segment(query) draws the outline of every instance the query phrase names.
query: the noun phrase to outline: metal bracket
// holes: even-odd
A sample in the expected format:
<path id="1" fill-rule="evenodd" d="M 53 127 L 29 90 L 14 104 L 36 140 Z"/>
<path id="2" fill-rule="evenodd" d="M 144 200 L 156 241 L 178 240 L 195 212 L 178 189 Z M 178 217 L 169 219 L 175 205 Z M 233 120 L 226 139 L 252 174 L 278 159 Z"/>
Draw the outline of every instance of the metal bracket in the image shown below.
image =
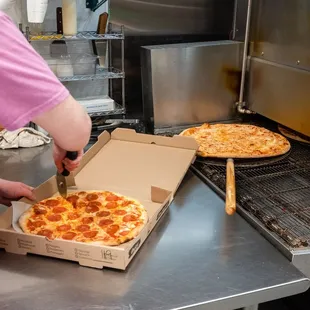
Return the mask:
<path id="1" fill-rule="evenodd" d="M 237 111 L 242 114 L 254 114 L 256 113 L 246 108 L 246 104 L 244 100 L 244 94 L 246 75 L 248 64 L 248 49 L 250 30 L 251 11 L 252 9 L 252 0 L 248 0 L 247 14 L 246 25 L 245 37 L 243 53 L 242 65 L 240 89 L 239 98 L 238 102 L 236 102 Z"/>
<path id="2" fill-rule="evenodd" d="M 105 3 L 107 2 L 107 0 L 103 0 L 99 2 L 99 0 L 86 0 L 86 8 L 88 8 L 92 11 L 94 12 L 101 6 Z"/>
<path id="3" fill-rule="evenodd" d="M 241 114 L 255 114 L 257 113 L 246 108 L 246 103 L 244 102 L 236 102 L 236 104 L 237 112 Z"/>

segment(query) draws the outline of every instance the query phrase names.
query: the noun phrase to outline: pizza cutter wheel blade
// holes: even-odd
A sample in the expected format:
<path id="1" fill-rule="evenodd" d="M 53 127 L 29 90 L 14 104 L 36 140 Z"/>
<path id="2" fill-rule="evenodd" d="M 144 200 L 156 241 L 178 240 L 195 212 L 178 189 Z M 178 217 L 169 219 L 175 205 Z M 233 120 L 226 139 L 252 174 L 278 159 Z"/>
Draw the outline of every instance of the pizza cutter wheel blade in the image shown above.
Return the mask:
<path id="1" fill-rule="evenodd" d="M 61 174 L 57 171 L 56 175 L 56 179 L 58 191 L 63 198 L 66 199 L 67 197 L 67 189 L 66 176 L 69 176 L 70 172 L 64 168 L 64 169 Z M 78 152 L 67 152 L 66 157 L 67 158 L 73 161 L 74 160 L 78 157 Z"/>
<path id="2" fill-rule="evenodd" d="M 67 197 L 67 189 L 66 178 L 61 173 L 57 172 L 56 177 L 58 191 L 63 198 L 66 199 Z"/>

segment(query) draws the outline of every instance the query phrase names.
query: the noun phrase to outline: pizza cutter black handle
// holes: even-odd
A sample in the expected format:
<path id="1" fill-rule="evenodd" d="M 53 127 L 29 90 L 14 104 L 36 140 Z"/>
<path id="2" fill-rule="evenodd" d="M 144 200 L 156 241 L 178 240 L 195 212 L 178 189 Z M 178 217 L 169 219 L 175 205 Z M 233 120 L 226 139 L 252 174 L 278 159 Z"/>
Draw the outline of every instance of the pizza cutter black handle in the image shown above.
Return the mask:
<path id="1" fill-rule="evenodd" d="M 77 159 L 78 155 L 78 152 L 74 152 L 76 151 L 72 152 L 68 151 L 66 155 L 66 159 L 67 157 L 68 159 L 73 161 L 73 160 Z M 69 176 L 70 172 L 66 169 L 64 167 L 63 173 L 62 171 L 62 175 L 66 177 L 67 176 Z"/>

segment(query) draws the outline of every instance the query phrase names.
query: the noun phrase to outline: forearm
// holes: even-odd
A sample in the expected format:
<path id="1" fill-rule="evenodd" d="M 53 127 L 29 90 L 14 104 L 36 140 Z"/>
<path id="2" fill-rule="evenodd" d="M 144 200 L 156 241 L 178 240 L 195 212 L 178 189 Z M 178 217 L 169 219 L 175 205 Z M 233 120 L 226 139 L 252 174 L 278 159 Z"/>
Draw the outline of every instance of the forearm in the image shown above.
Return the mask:
<path id="1" fill-rule="evenodd" d="M 91 129 L 91 120 L 81 105 L 75 101 L 73 97 L 69 96 L 66 100 L 55 107 L 51 110 L 37 117 L 34 122 L 47 131 L 53 138 L 56 144 L 67 151 L 75 151 L 83 149 L 87 144 L 89 140 Z"/>

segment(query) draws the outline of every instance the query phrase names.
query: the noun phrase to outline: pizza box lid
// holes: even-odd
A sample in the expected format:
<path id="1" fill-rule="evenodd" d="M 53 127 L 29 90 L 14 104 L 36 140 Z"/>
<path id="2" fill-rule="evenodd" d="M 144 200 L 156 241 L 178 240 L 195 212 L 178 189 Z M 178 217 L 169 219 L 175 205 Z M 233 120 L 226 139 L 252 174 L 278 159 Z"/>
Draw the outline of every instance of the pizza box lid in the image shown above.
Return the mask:
<path id="1" fill-rule="evenodd" d="M 157 136 L 137 133 L 132 129 L 127 129 L 117 128 L 111 134 L 104 132 L 98 137 L 98 141 L 85 153 L 80 166 L 75 173 L 67 178 L 67 185 L 77 185 L 79 189 L 88 190 L 110 190 L 124 195 L 128 195 L 138 199 L 149 199 L 152 193 L 152 201 L 162 203 L 167 195 L 163 191 L 170 192 L 173 196 L 187 171 L 190 165 L 195 159 L 195 155 L 198 148 L 198 144 L 193 138 L 178 136 L 171 137 Z M 56 183 L 53 177 L 35 189 L 35 194 L 38 200 L 44 199 L 50 197 L 57 192 Z M 159 195 L 164 197 L 155 197 Z"/>

